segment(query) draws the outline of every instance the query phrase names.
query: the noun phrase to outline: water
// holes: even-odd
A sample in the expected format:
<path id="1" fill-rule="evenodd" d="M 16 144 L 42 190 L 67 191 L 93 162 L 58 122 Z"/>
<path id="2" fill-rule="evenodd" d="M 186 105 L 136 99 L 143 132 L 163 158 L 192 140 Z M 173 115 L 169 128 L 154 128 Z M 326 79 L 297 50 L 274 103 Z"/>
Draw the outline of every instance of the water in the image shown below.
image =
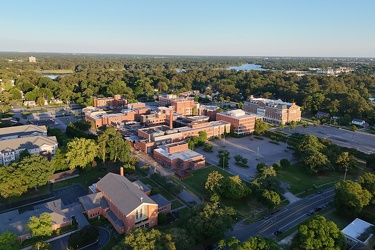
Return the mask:
<path id="1" fill-rule="evenodd" d="M 60 76 L 61 77 L 66 76 L 71 74 L 42 74 L 47 77 L 48 77 L 53 80 Z"/>
<path id="2" fill-rule="evenodd" d="M 227 70 L 231 70 L 233 69 L 238 71 L 240 70 L 249 71 L 253 70 L 262 71 L 267 70 L 263 68 L 262 67 L 261 65 L 253 64 L 243 64 L 245 65 L 237 66 L 232 66 L 228 68 L 227 69 Z"/>

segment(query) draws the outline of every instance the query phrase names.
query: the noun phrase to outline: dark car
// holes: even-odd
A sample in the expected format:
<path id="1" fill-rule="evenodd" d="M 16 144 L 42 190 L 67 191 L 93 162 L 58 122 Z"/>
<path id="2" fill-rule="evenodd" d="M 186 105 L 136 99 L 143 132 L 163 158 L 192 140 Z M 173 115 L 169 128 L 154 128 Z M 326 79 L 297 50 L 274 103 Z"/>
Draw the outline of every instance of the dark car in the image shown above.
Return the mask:
<path id="1" fill-rule="evenodd" d="M 317 193 L 318 194 L 322 194 L 323 192 L 323 190 L 317 190 L 316 194 Z"/>
<path id="2" fill-rule="evenodd" d="M 312 211 L 310 211 L 306 214 L 309 216 L 313 215 L 315 213 L 313 209 Z"/>
<path id="3" fill-rule="evenodd" d="M 280 236 L 278 235 L 282 234 L 282 231 L 278 230 L 274 232 L 275 237 L 276 236 Z"/>

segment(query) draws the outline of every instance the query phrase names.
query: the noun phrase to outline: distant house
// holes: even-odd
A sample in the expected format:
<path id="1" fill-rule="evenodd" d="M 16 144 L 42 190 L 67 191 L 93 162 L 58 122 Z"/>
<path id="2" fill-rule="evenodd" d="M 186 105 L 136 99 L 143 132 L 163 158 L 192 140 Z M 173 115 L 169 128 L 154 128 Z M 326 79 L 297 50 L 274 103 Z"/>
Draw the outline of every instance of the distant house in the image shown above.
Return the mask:
<path id="1" fill-rule="evenodd" d="M 326 112 L 318 111 L 315 115 L 315 116 L 317 119 L 328 118 L 330 117 L 330 114 Z"/>
<path id="2" fill-rule="evenodd" d="M 36 106 L 36 102 L 34 101 L 24 101 L 23 104 L 24 106 L 31 107 L 35 107 Z"/>
<path id="3" fill-rule="evenodd" d="M 363 126 L 365 126 L 366 122 L 363 120 L 357 119 L 353 119 L 351 123 L 354 125 Z"/>

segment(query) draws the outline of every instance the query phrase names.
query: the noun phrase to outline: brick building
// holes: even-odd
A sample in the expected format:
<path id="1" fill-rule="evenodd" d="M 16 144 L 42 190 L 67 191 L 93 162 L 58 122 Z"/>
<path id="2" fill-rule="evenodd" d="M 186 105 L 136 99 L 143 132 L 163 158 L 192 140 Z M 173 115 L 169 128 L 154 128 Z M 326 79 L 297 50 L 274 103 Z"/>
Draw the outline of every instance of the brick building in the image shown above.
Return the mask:
<path id="1" fill-rule="evenodd" d="M 199 105 L 198 110 L 198 115 L 204 116 L 208 116 L 209 117 L 209 121 L 215 121 L 216 119 L 216 115 L 219 111 L 219 107 L 217 106 Z"/>
<path id="2" fill-rule="evenodd" d="M 193 98 L 189 97 L 178 97 L 175 95 L 163 95 L 159 96 L 159 105 L 160 107 L 164 107 L 168 106 L 174 109 L 173 110 L 173 111 L 181 115 L 197 115 L 197 113 L 198 103 L 195 103 Z"/>
<path id="3" fill-rule="evenodd" d="M 159 126 L 148 128 L 139 129 L 138 134 L 139 140 L 135 141 L 133 145 L 135 149 L 140 150 L 146 153 L 152 153 L 152 150 L 156 148 L 161 145 L 182 141 L 186 138 L 195 136 L 199 136 L 199 132 L 203 131 L 207 133 L 207 138 L 210 138 L 223 135 L 225 130 L 229 133 L 231 124 L 225 121 L 213 121 L 211 122 L 202 122 L 192 123 L 187 126 L 178 128 L 170 129 L 170 126 Z"/>
<path id="4" fill-rule="evenodd" d="M 252 95 L 249 100 L 245 102 L 242 108 L 244 111 L 263 116 L 263 120 L 270 123 L 279 124 L 283 124 L 288 123 L 292 121 L 297 121 L 297 122 L 301 120 L 301 112 L 300 107 L 293 103 L 284 102 L 280 100 L 273 100 L 262 98 L 254 98 Z"/>
<path id="5" fill-rule="evenodd" d="M 177 142 L 169 144 L 163 145 L 158 146 L 158 148 L 154 149 L 154 159 L 163 165 L 170 168 L 177 169 L 187 169 L 196 170 L 201 168 L 205 166 L 205 160 L 204 156 L 194 151 L 188 149 L 188 144 L 182 140 L 181 142 Z"/>
<path id="6" fill-rule="evenodd" d="M 93 103 L 94 101 L 94 107 L 120 107 L 124 106 L 128 103 L 127 100 L 127 99 L 122 98 L 121 95 L 115 95 L 112 97 L 98 98 L 94 98 Z"/>
<path id="7" fill-rule="evenodd" d="M 155 202 L 143 192 L 135 185 L 123 176 L 112 173 L 109 173 L 101 179 L 95 186 L 97 193 L 87 195 L 79 198 L 89 218 L 96 217 L 99 215 L 105 216 L 110 222 L 119 234 L 128 232 L 131 229 L 137 227 L 152 227 L 158 224 L 158 204 Z"/>
<path id="8" fill-rule="evenodd" d="M 216 116 L 216 120 L 218 120 L 225 121 L 230 123 L 234 133 L 238 135 L 249 134 L 253 132 L 255 128 L 255 123 L 256 119 L 261 119 L 261 118 L 254 115 L 246 114 L 243 110 L 237 109 L 236 110 L 226 111 L 221 113 L 217 113 Z M 227 131 L 228 134 L 231 131 Z"/>

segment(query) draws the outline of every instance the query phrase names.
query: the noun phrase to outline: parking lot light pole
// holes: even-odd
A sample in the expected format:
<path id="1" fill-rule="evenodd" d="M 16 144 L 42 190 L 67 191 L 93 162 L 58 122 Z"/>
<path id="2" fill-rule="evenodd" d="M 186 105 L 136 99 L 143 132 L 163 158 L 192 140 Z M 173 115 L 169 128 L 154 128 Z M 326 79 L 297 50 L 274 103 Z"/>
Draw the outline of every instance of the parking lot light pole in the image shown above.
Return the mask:
<path id="1" fill-rule="evenodd" d="M 347 169 L 348 171 L 348 166 L 345 166 L 344 180 L 346 179 Z"/>

